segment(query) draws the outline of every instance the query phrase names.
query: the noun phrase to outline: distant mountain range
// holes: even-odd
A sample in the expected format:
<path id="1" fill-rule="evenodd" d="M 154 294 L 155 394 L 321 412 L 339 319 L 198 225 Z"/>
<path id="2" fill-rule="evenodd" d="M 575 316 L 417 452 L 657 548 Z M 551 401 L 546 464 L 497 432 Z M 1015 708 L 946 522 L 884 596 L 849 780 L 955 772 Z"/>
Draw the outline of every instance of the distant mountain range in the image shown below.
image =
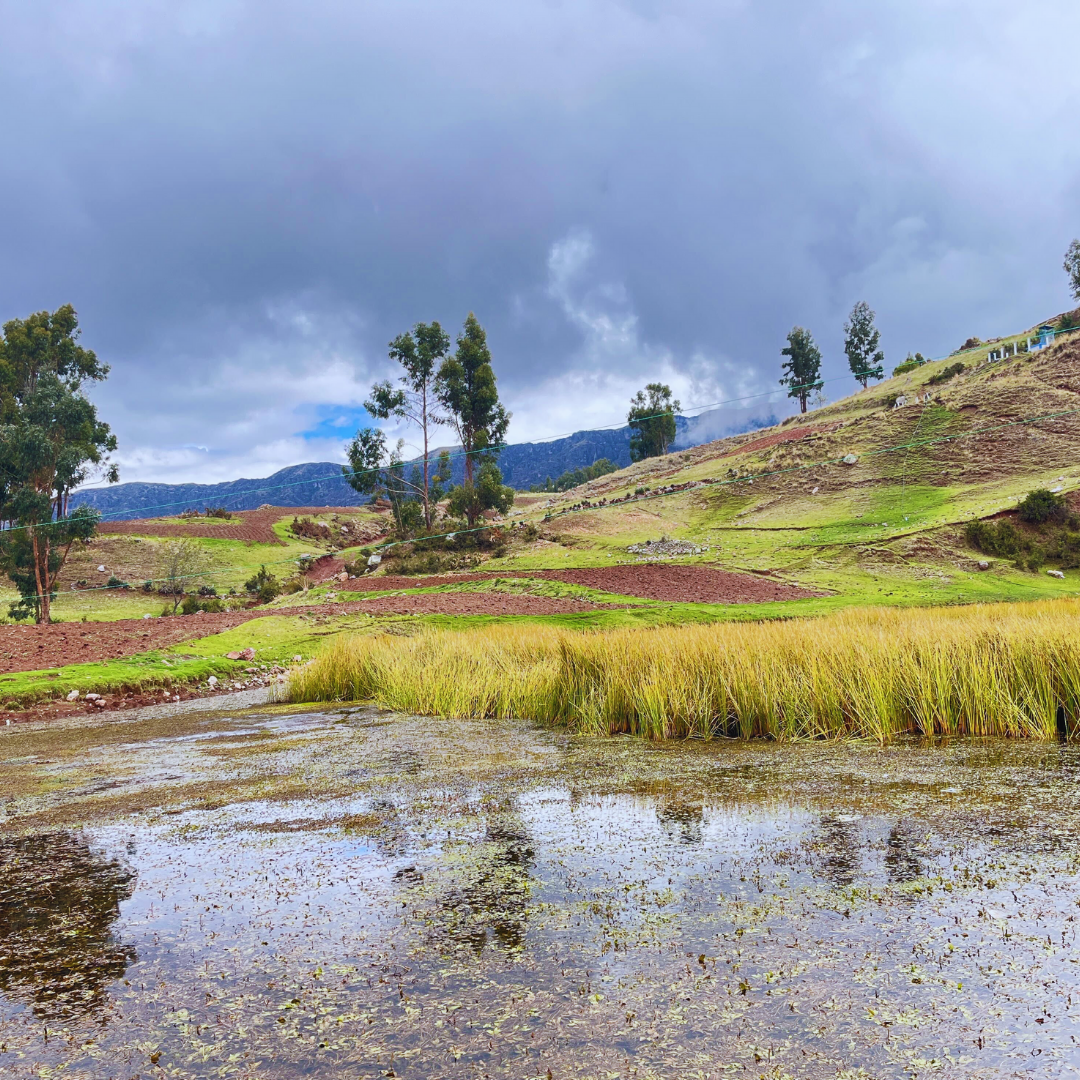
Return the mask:
<path id="1" fill-rule="evenodd" d="M 289 466 L 263 479 L 242 479 L 214 484 L 176 484 L 133 482 L 75 492 L 70 506 L 86 505 L 100 510 L 107 520 L 116 520 L 177 515 L 184 510 L 224 507 L 230 510 L 251 510 L 265 504 L 284 507 L 360 505 L 368 500 L 351 488 L 341 473 L 341 464 L 318 462 Z M 629 448 L 630 428 L 624 427 L 613 430 L 587 430 L 547 442 L 510 444 L 501 451 L 498 461 L 505 482 L 522 491 L 605 457 L 621 467 L 631 464 Z M 751 417 L 748 410 L 716 410 L 695 418 L 677 417 L 677 447 L 688 447 L 728 435 L 776 423 L 776 416 Z M 461 482 L 464 460 L 459 454 L 452 459 L 454 483 Z"/>

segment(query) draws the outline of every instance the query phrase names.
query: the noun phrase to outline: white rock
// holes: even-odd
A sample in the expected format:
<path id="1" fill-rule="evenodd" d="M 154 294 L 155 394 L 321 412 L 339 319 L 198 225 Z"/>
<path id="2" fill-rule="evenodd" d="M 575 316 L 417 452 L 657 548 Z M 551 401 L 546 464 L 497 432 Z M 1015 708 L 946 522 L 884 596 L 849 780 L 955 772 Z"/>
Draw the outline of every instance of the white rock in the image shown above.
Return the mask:
<path id="1" fill-rule="evenodd" d="M 215 686 L 219 682 L 216 676 L 210 675 L 207 681 L 211 687 Z"/>
<path id="2" fill-rule="evenodd" d="M 66 700 L 70 702 L 79 699 L 80 693 L 76 688 L 68 693 Z"/>
<path id="3" fill-rule="evenodd" d="M 1060 493 L 1063 489 L 1061 485 L 1051 488 L 1051 493 L 1055 494 Z"/>
<path id="4" fill-rule="evenodd" d="M 97 568 L 97 572 L 102 573 L 106 572 L 106 567 L 103 565 L 99 565 Z"/>
<path id="5" fill-rule="evenodd" d="M 814 487 L 812 490 L 811 494 L 815 495 L 819 492 L 819 487 Z"/>
<path id="6" fill-rule="evenodd" d="M 852 453 L 850 453 L 841 458 L 843 464 L 850 465 L 856 464 L 858 460 L 858 456 Z"/>
<path id="7" fill-rule="evenodd" d="M 143 620 L 147 619 L 151 619 L 153 617 L 151 613 L 147 613 L 142 616 Z"/>
<path id="8" fill-rule="evenodd" d="M 94 701 L 98 699 L 100 695 L 93 693 L 87 693 L 85 696 L 85 700 L 90 701 Z"/>
<path id="9" fill-rule="evenodd" d="M 988 570 L 990 567 L 990 563 L 985 560 L 980 560 L 978 563 L 978 569 L 982 571 Z"/>
<path id="10" fill-rule="evenodd" d="M 299 663 L 302 662 L 302 655 L 297 654 L 293 656 L 293 662 Z"/>
<path id="11" fill-rule="evenodd" d="M 1059 570 L 1051 570 L 1046 571 L 1047 575 L 1059 579 L 1064 579 L 1065 576 L 1063 572 Z"/>
<path id="12" fill-rule="evenodd" d="M 375 567 L 381 564 L 382 556 L 378 554 L 372 554 L 367 561 L 367 565 L 370 567 Z"/>

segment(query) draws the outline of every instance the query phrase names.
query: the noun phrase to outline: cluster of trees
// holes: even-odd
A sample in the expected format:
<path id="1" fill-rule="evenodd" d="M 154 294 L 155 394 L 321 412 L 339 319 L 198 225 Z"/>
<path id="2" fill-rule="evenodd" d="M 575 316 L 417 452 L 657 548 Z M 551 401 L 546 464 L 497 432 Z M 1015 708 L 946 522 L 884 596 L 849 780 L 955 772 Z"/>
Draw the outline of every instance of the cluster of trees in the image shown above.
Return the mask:
<path id="1" fill-rule="evenodd" d="M 787 358 L 783 363 L 780 384 L 788 387 L 788 396 L 798 399 L 801 413 L 806 413 L 811 394 L 819 394 L 825 384 L 820 376 L 821 354 L 810 332 L 802 327 L 796 325 L 787 336 L 787 345 L 780 353 Z M 880 333 L 875 325 L 875 314 L 865 301 L 858 301 L 844 325 L 845 339 L 844 347 L 851 371 L 865 389 L 870 378 L 881 379 L 883 375 L 884 354 L 880 348 Z"/>
<path id="2" fill-rule="evenodd" d="M 360 493 L 385 496 L 390 501 L 399 535 L 408 536 L 433 529 L 435 504 L 446 497 L 450 515 L 473 527 L 485 510 L 508 511 L 513 502 L 514 490 L 504 484 L 496 463 L 511 417 L 500 401 L 485 331 L 473 313 L 468 314 L 452 354 L 450 338 L 438 322 L 418 324 L 389 343 L 389 356 L 405 371 L 396 385 L 388 380 L 374 385 L 364 407 L 377 419 L 398 419 L 418 428 L 422 442 L 420 464 L 407 469 L 404 458 L 405 440 L 388 449 L 384 432 L 369 426 L 358 431 L 347 451 L 350 464 L 342 469 L 351 486 Z M 432 462 L 431 441 L 435 428 L 446 425 L 457 434 L 464 460 L 464 483 L 446 489 L 451 475 L 449 454 L 444 451 Z"/>
<path id="3" fill-rule="evenodd" d="M 549 475 L 544 484 L 531 485 L 530 491 L 536 493 L 562 492 L 619 470 L 619 466 L 605 457 L 596 461 L 591 465 L 572 470 L 568 470 L 553 480 Z"/>
<path id="4" fill-rule="evenodd" d="M 0 567 L 15 584 L 21 597 L 8 612 L 13 618 L 48 623 L 57 579 L 73 544 L 92 538 L 99 518 L 97 512 L 83 506 L 69 513 L 69 495 L 96 470 L 112 483 L 118 479 L 116 466 L 108 458 L 116 448 L 116 439 L 83 392 L 86 384 L 105 380 L 110 369 L 77 342 L 80 334 L 76 312 L 70 304 L 51 312 L 44 311 L 5 323 L 0 341 L 0 526 Z"/>

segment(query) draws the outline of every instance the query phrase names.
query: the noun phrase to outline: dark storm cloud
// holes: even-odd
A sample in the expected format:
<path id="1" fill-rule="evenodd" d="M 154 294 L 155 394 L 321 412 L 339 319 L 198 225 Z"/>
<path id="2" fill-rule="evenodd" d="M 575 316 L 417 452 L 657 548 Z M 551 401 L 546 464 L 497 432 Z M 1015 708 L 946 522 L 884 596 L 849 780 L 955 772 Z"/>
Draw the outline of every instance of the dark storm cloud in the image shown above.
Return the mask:
<path id="1" fill-rule="evenodd" d="M 47 3 L 1 4 L 0 99 L 6 130 L 0 173 L 4 318 L 70 300 L 81 310 L 86 340 L 114 365 L 111 380 L 95 394 L 121 436 L 126 478 L 206 478 L 256 472 L 337 452 L 334 405 L 353 417 L 371 379 L 384 374 L 385 341 L 419 318 L 456 325 L 471 308 L 487 326 L 518 439 L 619 420 L 631 389 L 657 375 L 672 382 L 686 405 L 774 387 L 782 336 L 795 322 L 810 326 L 825 348 L 828 374 L 841 375 L 840 324 L 856 298 L 875 306 L 892 363 L 910 349 L 941 354 L 968 336 L 1021 328 L 1067 305 L 1059 257 L 1080 226 L 1077 154 L 1069 135 L 1080 95 L 1071 49 L 1080 21 L 1072 4 L 914 1 L 903 3 L 579 3 L 285 2 Z"/>

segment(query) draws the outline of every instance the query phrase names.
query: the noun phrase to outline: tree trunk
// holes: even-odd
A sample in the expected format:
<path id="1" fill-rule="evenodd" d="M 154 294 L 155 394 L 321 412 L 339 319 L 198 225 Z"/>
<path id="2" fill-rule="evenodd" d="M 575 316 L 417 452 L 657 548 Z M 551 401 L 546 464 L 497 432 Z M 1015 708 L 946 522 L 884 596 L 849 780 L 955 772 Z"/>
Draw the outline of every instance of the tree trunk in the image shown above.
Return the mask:
<path id="1" fill-rule="evenodd" d="M 807 410 L 807 399 L 806 395 L 800 395 L 799 399 L 800 401 L 800 407 L 801 413 L 805 414 Z"/>
<path id="2" fill-rule="evenodd" d="M 31 528 L 31 539 L 35 573 L 35 581 L 37 588 L 39 601 L 37 623 L 47 625 L 50 621 L 50 607 L 48 573 L 49 542 L 47 538 L 39 539 L 36 528 Z"/>
<path id="3" fill-rule="evenodd" d="M 432 526 L 432 520 L 429 501 L 429 440 L 427 402 L 427 384 L 425 380 L 422 392 L 422 417 L 423 445 L 423 495 L 425 526 L 429 531 Z"/>

